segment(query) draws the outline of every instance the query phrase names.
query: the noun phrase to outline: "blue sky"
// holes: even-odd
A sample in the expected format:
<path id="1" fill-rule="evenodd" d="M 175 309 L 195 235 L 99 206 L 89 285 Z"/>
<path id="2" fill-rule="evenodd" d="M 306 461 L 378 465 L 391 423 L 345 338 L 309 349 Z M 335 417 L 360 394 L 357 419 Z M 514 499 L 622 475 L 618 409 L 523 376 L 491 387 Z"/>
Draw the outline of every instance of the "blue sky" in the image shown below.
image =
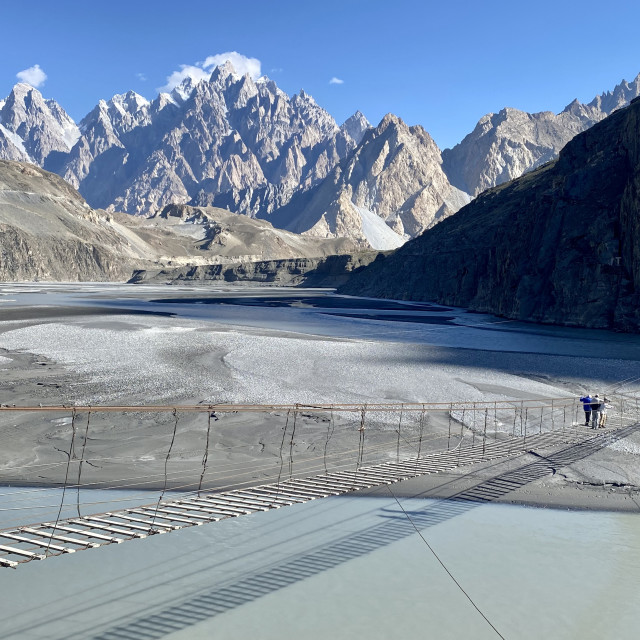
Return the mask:
<path id="1" fill-rule="evenodd" d="M 624 79 L 631 80 L 640 72 L 640 2 L 600 1 L 477 2 L 414 0 L 323 0 L 319 2 L 276 0 L 253 2 L 111 0 L 107 2 L 32 0 L 28 3 L 3 2 L 0 8 L 3 35 L 0 51 L 0 97 L 5 97 L 17 80 L 16 74 L 37 64 L 48 77 L 39 88 L 46 97 L 54 98 L 78 121 L 101 99 L 133 89 L 151 100 L 173 72 L 224 52 L 235 51 L 259 61 L 262 73 L 271 76 L 289 95 L 304 88 L 340 122 L 359 109 L 376 125 L 386 112 L 393 112 L 410 124 L 422 124 L 443 149 L 460 141 L 484 114 L 509 106 L 529 111 L 559 111 L 575 97 L 585 102 Z"/>

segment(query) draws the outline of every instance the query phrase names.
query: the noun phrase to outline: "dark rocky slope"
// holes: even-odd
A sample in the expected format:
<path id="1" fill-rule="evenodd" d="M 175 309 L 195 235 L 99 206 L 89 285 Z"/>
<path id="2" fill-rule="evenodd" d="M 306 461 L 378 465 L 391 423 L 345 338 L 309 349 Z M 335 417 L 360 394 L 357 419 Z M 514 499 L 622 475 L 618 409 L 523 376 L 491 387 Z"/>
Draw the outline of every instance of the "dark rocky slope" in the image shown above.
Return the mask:
<path id="1" fill-rule="evenodd" d="M 130 282 L 136 284 L 150 283 L 155 284 L 178 284 L 186 282 L 193 284 L 206 284 L 212 281 L 237 282 L 253 282 L 283 286 L 336 287 L 345 283 L 351 274 L 371 263 L 377 256 L 384 254 L 374 251 L 366 251 L 347 255 L 334 255 L 318 258 L 306 258 L 254 261 L 243 261 L 225 264 L 216 264 L 148 271 L 142 270 L 135 272 Z"/>
<path id="2" fill-rule="evenodd" d="M 430 300 L 528 321 L 638 331 L 640 322 L 640 98 L 570 141 L 555 161 L 505 185 L 488 190 L 463 209 L 390 255 L 379 259 L 350 280 L 340 292 L 358 295 L 417 300 Z"/>

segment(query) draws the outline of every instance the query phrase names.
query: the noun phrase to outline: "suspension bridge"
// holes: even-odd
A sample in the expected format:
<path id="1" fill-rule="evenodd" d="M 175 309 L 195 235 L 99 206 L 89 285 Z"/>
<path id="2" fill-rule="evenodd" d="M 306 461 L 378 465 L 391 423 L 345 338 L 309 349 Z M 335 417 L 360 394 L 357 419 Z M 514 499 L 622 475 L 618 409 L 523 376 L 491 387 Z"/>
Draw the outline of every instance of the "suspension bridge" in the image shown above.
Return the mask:
<path id="1" fill-rule="evenodd" d="M 44 488 L 23 486 L 0 496 L 0 511 L 17 517 L 19 522 L 0 530 L 0 566 L 14 568 L 23 563 L 129 541 L 240 516 L 392 484 L 415 477 L 454 470 L 459 467 L 567 446 L 582 447 L 586 456 L 629 433 L 640 420 L 637 397 L 620 395 L 610 399 L 607 428 L 596 432 L 583 426 L 582 408 L 574 398 L 549 398 L 494 402 L 408 403 L 301 405 L 198 404 L 194 405 L 0 407 L 0 418 L 5 422 L 19 415 L 22 425 L 50 421 L 52 414 L 69 416 L 57 430 L 56 441 L 67 445 L 53 447 L 64 460 L 48 463 L 34 462 L 16 467 L 5 459 L 0 469 L 6 478 L 15 478 L 16 472 L 57 468 L 59 504 L 44 505 L 56 516 L 35 523 L 28 518 L 44 506 L 31 504 Z M 168 443 L 162 455 L 154 457 L 155 473 L 107 483 L 86 477 L 89 470 L 114 461 L 104 446 L 106 424 L 114 424 L 113 416 L 162 426 Z M 257 440 L 260 447 L 241 460 L 213 464 L 216 453 L 227 453 L 218 436 L 225 418 L 236 430 L 244 428 L 237 417 L 258 414 L 282 425 L 271 432 L 271 441 L 258 432 L 249 432 L 246 441 Z M 110 500 L 99 500 L 100 491 L 118 489 L 138 490 L 152 484 L 157 492 L 151 502 L 148 491 L 136 495 L 136 505 L 117 509 L 121 498 L 112 500 L 116 508 L 103 510 Z M 181 437 L 192 447 L 197 432 L 201 450 L 180 448 Z M 2 506 L 3 497 L 11 499 L 11 506 Z M 179 429 L 181 419 L 189 428 Z"/>

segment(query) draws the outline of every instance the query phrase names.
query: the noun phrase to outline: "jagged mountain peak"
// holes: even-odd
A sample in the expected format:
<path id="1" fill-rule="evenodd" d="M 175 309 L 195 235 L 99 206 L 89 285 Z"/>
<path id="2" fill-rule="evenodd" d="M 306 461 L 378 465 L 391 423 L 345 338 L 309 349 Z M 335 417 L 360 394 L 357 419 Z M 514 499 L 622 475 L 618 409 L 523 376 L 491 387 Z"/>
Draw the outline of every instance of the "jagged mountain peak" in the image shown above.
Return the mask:
<path id="1" fill-rule="evenodd" d="M 371 126 L 371 125 L 365 116 L 358 110 L 342 124 L 341 129 L 358 144 L 360 143 L 365 133 Z"/>
<path id="2" fill-rule="evenodd" d="M 629 82 L 623 79 L 612 91 L 606 91 L 594 98 L 587 106 L 600 110 L 606 115 L 610 115 L 613 111 L 629 104 L 632 99 L 640 95 L 640 74 L 638 74 L 634 80 Z"/>
<path id="3" fill-rule="evenodd" d="M 397 248 L 408 237 L 417 235 L 444 217 L 452 214 L 469 201 L 468 196 L 451 186 L 442 170 L 440 152 L 432 138 L 420 127 L 409 127 L 395 114 L 387 114 L 376 128 L 369 129 L 353 152 L 332 171 L 323 182 L 307 193 L 299 194 L 287 205 L 274 212 L 274 219 L 289 230 L 324 237 L 346 235 L 363 246 L 379 249 Z"/>
<path id="4" fill-rule="evenodd" d="M 11 90 L 10 95 L 16 97 L 21 96 L 25 96 L 34 91 L 36 95 L 40 96 L 42 95 L 38 89 L 27 83 L 19 82 L 14 85 Z"/>
<path id="5" fill-rule="evenodd" d="M 443 165 L 451 182 L 459 188 L 475 196 L 486 189 L 506 182 L 555 158 L 560 150 L 577 134 L 589 128 L 616 110 L 629 104 L 631 100 L 640 94 L 640 73 L 632 83 L 623 81 L 611 91 L 604 92 L 585 105 L 574 99 L 559 115 L 548 111 L 531 113 L 511 108 L 505 108 L 496 113 L 487 114 L 480 119 L 473 131 L 454 147 L 443 152 Z"/>
<path id="6" fill-rule="evenodd" d="M 150 103 L 147 99 L 134 91 L 130 90 L 125 93 L 114 95 L 109 101 L 109 103 L 127 112 L 132 114 L 145 107 L 148 107 Z"/>
<path id="7" fill-rule="evenodd" d="M 161 92 L 149 105 L 150 111 L 154 113 L 158 113 L 168 106 L 177 107 L 178 105 L 174 98 L 170 94 L 165 92 Z"/>
<path id="8" fill-rule="evenodd" d="M 304 103 L 314 105 L 318 105 L 314 98 L 303 89 L 300 89 L 299 93 L 293 95 L 291 99 L 293 103 Z"/>
<path id="9" fill-rule="evenodd" d="M 199 84 L 190 76 L 186 76 L 184 80 L 171 91 L 170 96 L 177 104 L 181 104 L 187 100 L 188 100 L 197 84 Z"/>
<path id="10" fill-rule="evenodd" d="M 232 76 L 236 78 L 240 77 L 231 61 L 227 59 L 223 64 L 217 65 L 213 70 L 211 76 L 210 81 L 214 82 L 220 79 L 227 78 L 228 76 Z"/>
<path id="11" fill-rule="evenodd" d="M 11 142 L 27 155 L 30 160 L 40 165 L 44 163 L 45 158 L 53 151 L 68 152 L 80 135 L 79 129 L 71 118 L 58 103 L 50 99 L 46 101 L 37 89 L 26 83 L 17 83 L 0 107 L 0 121 L 4 124 L 5 132 L 10 132 Z M 5 154 L 8 159 L 15 159 L 15 152 Z"/>
<path id="12" fill-rule="evenodd" d="M 396 115 L 392 113 L 387 113 L 382 119 L 378 125 L 375 130 L 377 134 L 383 133 L 385 131 L 389 128 L 404 128 L 408 129 L 408 127 L 401 118 Z"/>

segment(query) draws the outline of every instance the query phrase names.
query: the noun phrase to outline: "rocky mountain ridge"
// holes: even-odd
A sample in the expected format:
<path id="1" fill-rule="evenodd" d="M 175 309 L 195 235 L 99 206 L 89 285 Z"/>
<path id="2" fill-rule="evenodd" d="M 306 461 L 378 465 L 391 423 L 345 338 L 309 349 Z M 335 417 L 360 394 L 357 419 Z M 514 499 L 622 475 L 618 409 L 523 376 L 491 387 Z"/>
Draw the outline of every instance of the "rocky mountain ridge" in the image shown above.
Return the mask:
<path id="1" fill-rule="evenodd" d="M 572 139 L 560 153 L 559 158 L 515 180 L 484 192 L 466 207 L 390 255 L 371 264 L 342 287 L 341 293 L 398 299 L 427 300 L 492 313 L 519 320 L 632 331 L 640 330 L 640 97 L 627 106 Z"/>
<path id="2" fill-rule="evenodd" d="M 0 158 L 5 159 L 31 162 L 42 167 L 46 159 L 52 152 L 69 152 L 80 136 L 80 130 L 71 118 L 55 100 L 45 100 L 38 90 L 25 83 L 18 83 L 13 88 L 8 97 L 0 102 Z"/>
<path id="3" fill-rule="evenodd" d="M 188 78 L 170 94 L 161 93 L 152 103 L 132 92 L 101 102 L 80 123 L 81 136 L 69 154 L 53 156 L 44 167 L 58 173 L 79 190 L 92 206 L 135 214 L 148 214 L 168 204 L 186 203 L 198 196 L 197 203 L 211 205 L 217 193 L 277 187 L 286 192 L 310 186 L 323 178 L 359 142 L 351 136 L 359 134 L 359 118 L 351 119 L 342 127 L 304 91 L 290 97 L 268 78 L 252 79 L 249 75 L 239 76 L 229 62 L 215 68 L 210 79 L 195 83 Z"/>
<path id="4" fill-rule="evenodd" d="M 350 237 L 361 246 L 384 250 L 400 247 L 407 238 L 416 236 L 469 202 L 468 196 L 451 185 L 443 171 L 440 151 L 430 135 L 420 126 L 410 127 L 394 115 L 388 113 L 377 128 L 367 130 L 359 146 L 328 175 L 318 186 L 294 195 L 289 203 L 273 212 L 270 218 L 276 226 L 318 237 Z"/>
<path id="5" fill-rule="evenodd" d="M 305 91 L 290 97 L 271 80 L 238 75 L 229 62 L 215 68 L 209 79 L 197 82 L 188 77 L 170 93 L 161 93 L 151 102 L 131 91 L 101 102 L 76 126 L 60 106 L 28 85 L 17 84 L 8 98 L 0 103 L 0 158 L 31 162 L 57 173 L 79 190 L 92 207 L 150 216 L 169 204 L 219 207 L 251 217 L 270 220 L 277 227 L 317 237 L 347 236 L 360 247 L 394 248 L 448 216 L 485 189 L 518 176 L 550 160 L 576 134 L 593 125 L 640 93 L 640 75 L 631 83 L 624 82 L 583 105 L 575 100 L 558 115 L 548 112 L 530 114 L 510 108 L 484 116 L 462 143 L 442 152 L 422 127 L 409 127 L 390 114 L 374 130 L 359 111 L 340 126 Z"/>
<path id="6" fill-rule="evenodd" d="M 610 92 L 604 92 L 585 105 L 574 99 L 559 115 L 551 112 L 529 113 L 510 108 L 503 109 L 496 114 L 490 113 L 481 118 L 472 132 L 454 147 L 443 152 L 443 167 L 452 184 L 474 197 L 486 189 L 511 180 L 555 158 L 563 147 L 577 134 L 589 128 L 640 95 L 640 74 L 630 83 L 623 81 Z"/>
<path id="7" fill-rule="evenodd" d="M 33 280 L 74 281 L 128 280 L 134 270 L 218 264 L 242 261 L 276 260 L 294 258 L 316 258 L 350 252 L 356 248 L 347 239 L 325 240 L 306 238 L 274 228 L 266 221 L 252 219 L 214 208 L 196 208 L 178 205 L 170 205 L 150 219 L 92 209 L 66 181 L 29 163 L 0 160 L 0 281 L 29 281 Z"/>

